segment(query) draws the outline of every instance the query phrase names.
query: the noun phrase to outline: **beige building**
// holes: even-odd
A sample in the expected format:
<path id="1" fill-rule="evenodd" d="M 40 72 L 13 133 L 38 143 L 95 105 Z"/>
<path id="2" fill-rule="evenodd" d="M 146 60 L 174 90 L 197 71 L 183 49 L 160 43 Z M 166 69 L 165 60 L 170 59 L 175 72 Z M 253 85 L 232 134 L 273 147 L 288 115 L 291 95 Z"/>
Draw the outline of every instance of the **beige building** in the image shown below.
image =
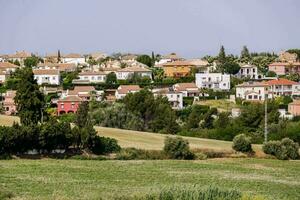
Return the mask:
<path id="1" fill-rule="evenodd" d="M 300 101 L 298 100 L 299 101 L 295 101 L 289 104 L 288 107 L 288 112 L 294 116 L 300 116 Z"/>

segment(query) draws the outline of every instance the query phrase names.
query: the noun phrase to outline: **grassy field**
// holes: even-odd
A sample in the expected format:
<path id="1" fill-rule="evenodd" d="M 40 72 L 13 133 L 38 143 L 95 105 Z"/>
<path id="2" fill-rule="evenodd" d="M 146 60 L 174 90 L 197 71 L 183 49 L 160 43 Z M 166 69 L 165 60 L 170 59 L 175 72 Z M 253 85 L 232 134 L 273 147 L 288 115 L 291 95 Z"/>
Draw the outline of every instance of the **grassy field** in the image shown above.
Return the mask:
<path id="1" fill-rule="evenodd" d="M 201 161 L 174 161 L 170 160 L 158 161 L 103 161 L 81 160 L 54 160 L 50 159 L 34 160 L 0 160 L 0 189 L 13 192 L 15 199 L 23 199 L 27 200 L 38 199 L 98 199 L 101 197 L 104 199 L 111 199 L 113 195 L 118 195 L 122 196 L 134 194 L 143 194 L 151 192 L 155 192 L 164 187 L 178 185 L 182 186 L 195 185 L 204 186 L 213 185 L 226 188 L 235 188 L 240 190 L 245 193 L 251 194 L 262 195 L 271 200 L 276 199 L 283 199 L 296 200 L 300 199 L 300 161 L 285 161 L 258 159 L 239 159 L 213 159 Z"/>
<path id="2" fill-rule="evenodd" d="M 222 100 L 201 100 L 194 103 L 201 105 L 205 105 L 209 106 L 213 108 L 217 108 L 220 111 L 225 112 L 223 111 L 231 112 L 231 109 L 234 108 L 239 108 L 237 107 L 239 106 L 234 103 L 228 100 L 220 99 Z"/>

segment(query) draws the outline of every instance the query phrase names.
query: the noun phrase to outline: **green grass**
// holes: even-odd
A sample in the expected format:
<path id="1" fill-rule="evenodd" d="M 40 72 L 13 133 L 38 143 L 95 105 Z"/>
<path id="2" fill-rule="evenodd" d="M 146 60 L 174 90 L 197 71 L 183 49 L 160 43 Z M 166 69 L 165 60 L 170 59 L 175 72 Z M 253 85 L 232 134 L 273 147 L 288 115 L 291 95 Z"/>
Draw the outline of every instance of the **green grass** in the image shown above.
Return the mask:
<path id="1" fill-rule="evenodd" d="M 283 199 L 296 200 L 300 199 L 300 161 L 284 161 L 260 159 L 213 159 L 201 161 L 174 161 L 170 160 L 156 161 L 102 161 L 80 160 L 61 160 L 44 159 L 40 160 L 0 160 L 0 190 L 11 191 L 16 199 L 82 199 L 111 199 L 113 195 L 124 196 L 136 194 L 144 194 L 152 192 L 157 192 L 162 188 L 174 186 L 190 186 L 196 184 L 200 186 L 214 185 L 223 188 L 230 189 L 235 188 L 246 194 L 262 195 L 271 200 L 276 199 Z"/>
<path id="2" fill-rule="evenodd" d="M 217 108 L 219 111 L 224 112 L 224 111 L 231 112 L 232 108 L 238 108 L 238 104 L 237 106 L 235 103 L 225 99 L 222 99 L 218 100 L 201 100 L 195 103 L 201 105 L 205 105 L 209 106 L 213 108 Z"/>

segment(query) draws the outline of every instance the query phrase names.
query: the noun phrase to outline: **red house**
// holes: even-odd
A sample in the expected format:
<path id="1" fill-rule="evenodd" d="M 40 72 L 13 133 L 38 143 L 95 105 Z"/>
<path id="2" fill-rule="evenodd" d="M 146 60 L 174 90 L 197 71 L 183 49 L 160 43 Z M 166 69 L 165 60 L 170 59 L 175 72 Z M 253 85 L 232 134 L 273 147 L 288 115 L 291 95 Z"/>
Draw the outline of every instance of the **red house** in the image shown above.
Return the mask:
<path id="1" fill-rule="evenodd" d="M 81 98 L 75 95 L 70 95 L 62 99 L 58 100 L 57 105 L 57 111 L 58 115 L 61 115 L 67 113 L 76 113 L 80 103 L 83 101 Z"/>

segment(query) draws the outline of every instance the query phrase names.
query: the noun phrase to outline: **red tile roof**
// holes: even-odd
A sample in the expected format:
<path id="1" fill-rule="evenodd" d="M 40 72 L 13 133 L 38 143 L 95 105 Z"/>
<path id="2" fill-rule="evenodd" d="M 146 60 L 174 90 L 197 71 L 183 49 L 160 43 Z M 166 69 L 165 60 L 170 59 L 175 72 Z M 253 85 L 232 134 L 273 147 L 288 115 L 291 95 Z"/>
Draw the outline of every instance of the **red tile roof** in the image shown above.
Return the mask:
<path id="1" fill-rule="evenodd" d="M 34 75 L 59 75 L 59 70 L 53 69 L 37 69 L 33 70 Z"/>
<path id="2" fill-rule="evenodd" d="M 20 67 L 16 65 L 8 62 L 0 62 L 0 68 L 17 68 Z"/>
<path id="3" fill-rule="evenodd" d="M 79 102 L 83 101 L 81 98 L 76 95 L 70 95 L 66 97 L 57 101 L 61 102 Z"/>
<path id="4" fill-rule="evenodd" d="M 299 84 L 299 83 L 286 79 L 279 79 L 275 80 L 271 80 L 266 83 L 269 85 L 292 85 Z"/>
<path id="5" fill-rule="evenodd" d="M 128 92 L 137 91 L 141 90 L 142 89 L 138 86 L 140 85 L 120 85 L 117 90 L 119 94 L 127 94 Z"/>

